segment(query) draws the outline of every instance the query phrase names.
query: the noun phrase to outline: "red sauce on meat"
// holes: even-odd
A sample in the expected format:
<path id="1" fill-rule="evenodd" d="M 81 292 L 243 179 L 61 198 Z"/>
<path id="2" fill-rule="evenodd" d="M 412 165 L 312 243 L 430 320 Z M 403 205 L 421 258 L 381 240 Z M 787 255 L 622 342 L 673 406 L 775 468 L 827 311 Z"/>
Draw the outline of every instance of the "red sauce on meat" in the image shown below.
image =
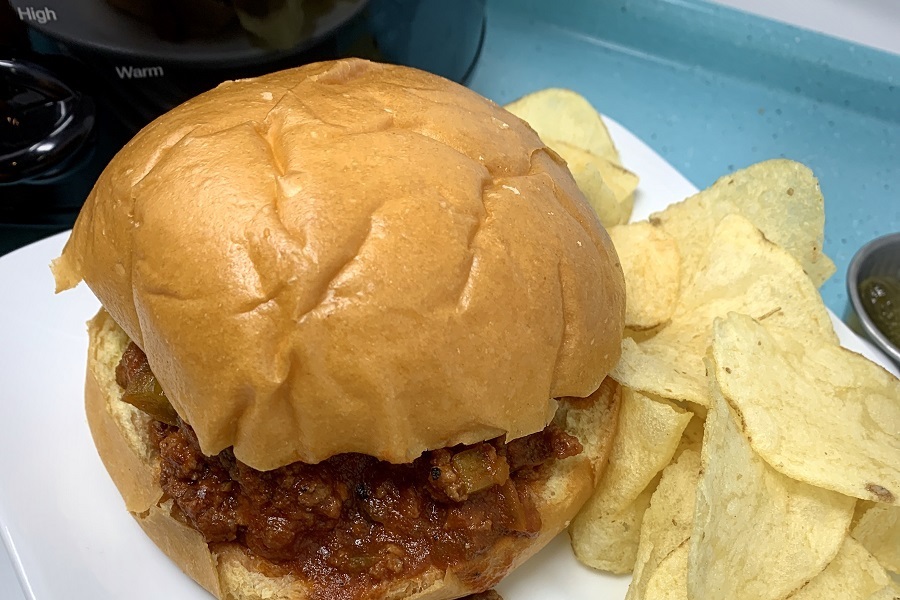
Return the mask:
<path id="1" fill-rule="evenodd" d="M 578 454 L 583 450 L 578 440 L 552 424 L 540 432 L 504 444 L 501 439 L 427 452 L 410 464 L 390 464 L 362 454 L 340 454 L 317 464 L 296 463 L 262 473 L 236 460 L 230 449 L 211 457 L 203 455 L 192 429 L 182 422 L 175 426 L 153 421 L 150 438 L 158 449 L 161 463 L 160 482 L 166 496 L 173 500 L 180 518 L 198 530 L 208 542 L 238 542 L 252 555 L 266 560 L 273 575 L 290 572 L 312 582 L 318 598 L 333 600 L 355 599 L 379 584 L 420 574 L 432 566 L 442 568 L 478 557 L 503 537 L 532 537 L 538 534 L 542 524 L 530 490 L 546 462 Z M 120 383 L 127 384 L 127 370 L 146 368 L 131 347 L 120 364 Z"/>

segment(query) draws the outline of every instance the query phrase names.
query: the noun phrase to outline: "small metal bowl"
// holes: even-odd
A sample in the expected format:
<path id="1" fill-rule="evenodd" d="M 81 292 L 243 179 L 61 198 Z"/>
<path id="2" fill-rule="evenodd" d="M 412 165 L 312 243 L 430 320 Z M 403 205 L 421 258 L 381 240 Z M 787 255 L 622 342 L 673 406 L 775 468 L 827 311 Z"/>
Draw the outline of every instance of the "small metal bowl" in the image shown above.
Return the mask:
<path id="1" fill-rule="evenodd" d="M 859 283 L 871 276 L 885 275 L 900 279 L 900 233 L 894 233 L 873 240 L 857 251 L 850 263 L 847 275 L 847 284 L 849 300 L 844 320 L 851 329 L 870 340 L 892 360 L 900 366 L 900 348 L 891 343 L 872 321 L 863 306 L 859 292 Z"/>

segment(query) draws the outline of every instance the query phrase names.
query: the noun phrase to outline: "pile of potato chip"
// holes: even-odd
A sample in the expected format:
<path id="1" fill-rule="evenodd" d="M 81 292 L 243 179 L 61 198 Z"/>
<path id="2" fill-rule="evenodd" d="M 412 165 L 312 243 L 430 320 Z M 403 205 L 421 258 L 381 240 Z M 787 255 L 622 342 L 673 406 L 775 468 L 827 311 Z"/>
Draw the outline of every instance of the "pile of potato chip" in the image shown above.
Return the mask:
<path id="1" fill-rule="evenodd" d="M 627 599 L 756 600 L 858 599 L 900 600 L 900 588 L 890 574 L 900 572 L 900 382 L 883 368 L 841 347 L 817 288 L 834 272 L 834 265 L 823 253 L 824 205 L 817 181 L 808 168 L 788 160 L 766 161 L 722 178 L 711 187 L 638 223 L 622 224 L 623 204 L 595 192 L 603 187 L 580 173 L 582 162 L 572 160 L 574 175 L 607 225 L 625 270 L 627 298 L 626 327 L 621 360 L 611 375 L 620 384 L 622 397 L 619 427 L 606 473 L 596 492 L 569 529 L 578 560 L 604 572 L 634 574 Z M 549 146 L 565 157 L 569 145 L 593 154 L 589 162 L 604 177 L 596 156 L 619 159 L 600 117 L 586 101 L 570 91 L 544 90 L 510 105 L 511 110 L 531 123 Z M 616 214 L 613 224 L 603 215 Z"/>

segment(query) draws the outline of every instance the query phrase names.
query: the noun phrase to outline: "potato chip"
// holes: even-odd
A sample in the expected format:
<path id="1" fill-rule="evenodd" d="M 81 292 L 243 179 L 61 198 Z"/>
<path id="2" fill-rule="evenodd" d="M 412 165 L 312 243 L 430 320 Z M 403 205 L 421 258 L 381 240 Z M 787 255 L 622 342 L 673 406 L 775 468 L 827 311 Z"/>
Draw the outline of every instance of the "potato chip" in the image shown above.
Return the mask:
<path id="1" fill-rule="evenodd" d="M 554 141 L 546 143 L 565 160 L 572 175 L 578 187 L 585 196 L 595 213 L 606 228 L 625 223 L 630 219 L 633 203 L 627 196 L 620 197 L 614 188 L 610 185 L 611 181 L 604 177 L 602 167 L 609 164 L 606 160 L 596 156 L 585 150 L 561 142 Z"/>
<path id="2" fill-rule="evenodd" d="M 654 478 L 670 461 L 679 443 L 683 431 L 691 417 L 691 413 L 667 403 L 655 401 L 631 390 L 623 389 L 618 428 L 606 470 L 594 494 L 573 521 L 570 530 L 573 548 L 578 559 L 585 564 L 603 570 L 619 573 L 631 571 L 638 540 L 638 531 L 624 533 L 620 528 L 618 537 L 612 540 L 605 539 L 610 531 L 617 533 L 611 523 L 632 520 L 639 526 L 640 520 L 623 513 L 648 486 Z M 630 555 L 618 550 L 627 543 L 617 541 L 624 537 L 631 548 Z M 604 555 L 604 549 L 615 549 L 614 555 Z"/>
<path id="3" fill-rule="evenodd" d="M 549 140 L 559 140 L 590 152 L 617 164 L 621 162 L 613 141 L 601 116 L 585 98 L 572 90 L 557 88 L 548 88 L 527 95 L 505 106 L 507 110 L 527 122 L 535 130 L 545 143 Z"/>
<path id="4" fill-rule="evenodd" d="M 859 498 L 897 505 L 900 497 L 900 381 L 880 366 L 846 349 L 767 322 L 765 327 L 748 316 L 734 314 L 716 322 L 712 349 L 716 365 L 716 376 L 725 398 L 741 416 L 742 427 L 754 450 L 778 471 L 797 480 Z"/>
<path id="5" fill-rule="evenodd" d="M 678 299 L 680 280 L 680 258 L 676 244 L 671 237 L 645 222 L 609 228 L 609 233 L 617 252 L 624 272 L 627 298 L 625 319 L 626 327 L 639 330 L 652 329 L 669 321 Z"/>
<path id="6" fill-rule="evenodd" d="M 701 449 L 704 432 L 705 413 L 702 419 L 700 415 L 695 414 L 686 427 L 681 440 L 679 447 L 676 451 L 675 457 L 678 458 L 683 451 L 690 449 L 699 453 Z"/>
<path id="7" fill-rule="evenodd" d="M 642 392 L 680 399 L 704 405 L 708 403 L 708 391 L 702 359 L 710 342 L 713 320 L 734 311 L 793 328 L 810 336 L 836 341 L 829 315 L 817 291 L 796 261 L 783 249 L 771 243 L 743 216 L 732 214 L 724 217 L 717 226 L 702 265 L 687 288 L 682 290 L 670 323 L 654 336 L 639 344 L 629 339 L 622 340 L 622 357 L 610 376 L 622 384 Z"/>
<path id="8" fill-rule="evenodd" d="M 851 530 L 851 536 L 863 545 L 880 563 L 883 567 L 895 573 L 900 573 L 900 506 L 877 504 L 865 511 Z"/>
<path id="9" fill-rule="evenodd" d="M 644 515 L 658 481 L 658 476 L 632 501 L 620 509 L 612 512 L 599 512 L 587 523 L 582 522 L 576 528 L 575 521 L 569 529 L 570 538 L 577 558 L 583 563 L 593 568 L 615 574 L 631 573 L 635 562 Z"/>
<path id="10" fill-rule="evenodd" d="M 858 500 L 855 506 L 853 518 L 851 522 L 851 530 L 856 527 L 861 519 L 868 510 L 878 504 L 877 502 L 865 500 Z"/>
<path id="11" fill-rule="evenodd" d="M 688 600 L 687 577 L 690 545 L 689 541 L 685 541 L 662 560 L 657 567 L 650 575 L 643 597 L 647 600 Z"/>
<path id="12" fill-rule="evenodd" d="M 685 357 L 677 346 L 665 343 L 656 342 L 654 336 L 640 343 L 629 337 L 622 339 L 621 354 L 619 361 L 610 374 L 618 383 L 643 392 L 667 397 L 684 399 L 699 404 L 707 404 L 708 400 L 695 373 L 688 373 L 679 366 L 683 363 L 692 363 L 695 355 Z M 670 335 L 663 339 L 675 338 L 678 336 Z"/>
<path id="13" fill-rule="evenodd" d="M 877 593 L 891 585 L 891 579 L 884 569 L 866 549 L 852 538 L 847 537 L 844 541 L 837 555 L 824 570 L 795 593 L 789 596 L 789 600 L 819 600 L 831 598 L 837 598 L 849 600 L 866 600 L 873 594 Z"/>
<path id="14" fill-rule="evenodd" d="M 603 500 L 609 507 L 620 508 L 631 502 L 670 461 L 679 442 L 684 429 L 691 418 L 692 414 L 667 402 L 660 402 L 623 387 L 622 404 L 620 410 L 618 427 L 605 473 L 592 500 Z"/>
<path id="15" fill-rule="evenodd" d="M 688 540 L 692 532 L 696 490 L 700 477 L 700 455 L 698 450 L 686 448 L 677 459 L 662 471 L 660 481 L 650 500 L 650 505 L 644 514 L 633 572 L 633 577 L 625 600 L 639 600 L 650 597 L 646 592 L 648 583 L 662 561 L 677 548 Z M 686 573 L 686 559 L 684 566 Z"/>
<path id="16" fill-rule="evenodd" d="M 683 283 L 691 280 L 693 273 L 690 266 L 699 264 L 717 224 L 727 214 L 739 213 L 747 218 L 764 233 L 765 237 L 788 251 L 798 261 L 817 287 L 835 272 L 834 263 L 823 253 L 824 227 L 824 202 L 817 180 L 809 169 L 800 163 L 783 159 L 777 159 L 759 163 L 721 178 L 711 187 L 650 217 L 650 221 L 677 239 L 686 268 L 682 270 Z"/>
<path id="17" fill-rule="evenodd" d="M 781 600 L 819 574 L 837 554 L 844 539 L 853 513 L 854 499 L 791 479 L 774 469 L 753 451 L 736 422 L 737 417 L 719 390 L 714 374 L 718 372 L 716 365 L 710 365 L 710 391 L 712 405 L 707 419 L 701 459 L 703 472 L 697 492 L 688 571 L 689 597 L 706 600 L 732 599 L 753 600 Z"/>
<path id="18" fill-rule="evenodd" d="M 868 600 L 900 600 L 900 586 L 894 584 L 890 584 L 869 596 Z"/>
<path id="19" fill-rule="evenodd" d="M 588 198 L 605 227 L 627 223 L 630 219 L 634 204 L 634 194 L 639 182 L 638 176 L 620 165 L 562 140 L 549 139 L 543 141 L 566 161 L 581 190 Z M 604 190 L 612 191 L 614 205 L 605 194 L 598 196 L 596 202 L 591 191 L 596 188 L 590 177 L 596 174 L 600 176 Z M 583 179 L 586 185 L 581 185 Z"/>
<path id="20" fill-rule="evenodd" d="M 606 159 L 601 158 L 597 164 L 603 178 L 615 194 L 618 201 L 628 207 L 630 217 L 630 212 L 633 207 L 634 200 L 634 196 L 639 184 L 639 176 L 616 162 Z"/>

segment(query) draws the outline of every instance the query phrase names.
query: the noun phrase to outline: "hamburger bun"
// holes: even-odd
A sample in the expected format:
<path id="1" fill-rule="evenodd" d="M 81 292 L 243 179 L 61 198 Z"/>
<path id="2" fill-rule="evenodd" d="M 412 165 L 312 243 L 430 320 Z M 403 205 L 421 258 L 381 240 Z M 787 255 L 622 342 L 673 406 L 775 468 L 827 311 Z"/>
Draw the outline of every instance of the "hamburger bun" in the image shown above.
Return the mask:
<path id="1" fill-rule="evenodd" d="M 618 390 L 606 375 L 618 359 L 624 324 L 624 279 L 614 248 L 565 166 L 526 123 L 462 86 L 414 69 L 350 60 L 310 65 L 249 80 L 227 82 L 160 117 L 127 143 L 99 178 L 54 269 L 59 291 L 85 281 L 105 307 L 92 322 L 86 401 L 90 426 L 100 455 L 132 513 L 150 537 L 192 577 L 220 599 L 316 598 L 309 581 L 279 569 L 237 542 L 208 543 L 163 490 L 161 452 L 151 441 L 149 416 L 123 401 L 115 369 L 130 339 L 142 350 L 149 368 L 182 423 L 190 427 L 204 456 L 232 453 L 237 462 L 261 473 L 300 462 L 312 465 L 351 453 L 405 465 L 425 452 L 535 434 L 552 423 L 579 438 L 583 452 L 540 464 L 539 477 L 522 484 L 540 517 L 540 530 L 530 535 L 504 534 L 470 559 L 404 577 L 385 578 L 364 597 L 448 599 L 486 590 L 565 527 L 593 490 L 606 461 L 618 414 Z M 557 401 L 562 397 L 591 398 L 583 402 Z"/>
<path id="2" fill-rule="evenodd" d="M 84 280 L 131 339 L 140 347 L 177 413 L 194 428 L 204 454 L 212 455 L 231 447 L 239 460 L 261 471 L 299 461 L 315 463 L 338 453 L 357 452 L 395 463 L 409 462 L 426 450 L 504 436 L 513 439 L 541 430 L 553 419 L 557 397 L 590 395 L 618 360 L 624 321 L 624 279 L 613 245 L 561 160 L 526 123 L 462 86 L 415 69 L 352 60 L 312 65 L 248 80 L 227 82 L 163 115 L 136 135 L 112 161 L 97 182 L 54 269 L 60 290 Z"/>
<path id="3" fill-rule="evenodd" d="M 100 456 L 132 515 L 146 533 L 183 571 L 216 597 L 223 600 L 306 600 L 314 597 L 308 583 L 293 576 L 270 577 L 262 560 L 251 558 L 237 543 L 207 544 L 198 532 L 172 515 L 171 500 L 166 500 L 158 482 L 159 458 L 147 438 L 148 416 L 120 399 L 122 392 L 115 379 L 115 368 L 128 342 L 128 337 L 104 309 L 89 324 L 90 341 L 85 396 L 89 426 Z M 384 599 L 449 600 L 486 590 L 494 586 L 509 572 L 535 553 L 567 526 L 592 493 L 605 467 L 616 429 L 620 400 L 619 386 L 611 379 L 606 379 L 592 396 L 593 402 L 583 408 L 576 405 L 555 415 L 557 422 L 581 440 L 584 450 L 580 455 L 553 462 L 549 475 L 539 484 L 535 501 L 543 522 L 540 534 L 533 538 L 506 538 L 476 561 L 462 564 L 446 572 L 435 569 L 372 592 L 371 598 Z"/>

